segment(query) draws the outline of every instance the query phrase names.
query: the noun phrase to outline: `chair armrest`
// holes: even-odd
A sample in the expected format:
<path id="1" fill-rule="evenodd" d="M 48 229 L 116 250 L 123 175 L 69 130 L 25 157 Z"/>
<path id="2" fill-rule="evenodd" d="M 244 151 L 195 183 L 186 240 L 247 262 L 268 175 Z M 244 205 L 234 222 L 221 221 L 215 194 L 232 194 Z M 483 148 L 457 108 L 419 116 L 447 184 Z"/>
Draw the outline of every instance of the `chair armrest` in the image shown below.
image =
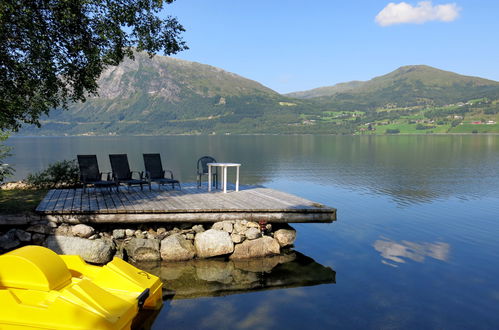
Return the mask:
<path id="1" fill-rule="evenodd" d="M 130 176 L 133 180 L 133 174 L 136 173 L 139 175 L 139 179 L 142 179 L 143 177 L 143 172 L 136 171 L 132 171 L 130 172 L 131 176 Z"/>
<path id="2" fill-rule="evenodd" d="M 106 180 L 109 181 L 110 181 L 112 176 L 112 172 L 102 172 L 101 171 L 100 176 L 102 180 L 103 175 L 106 174 Z"/>
<path id="3" fill-rule="evenodd" d="M 162 171 L 164 172 L 163 176 L 165 177 L 167 176 L 165 176 L 166 172 L 170 173 L 170 179 L 173 179 L 174 177 L 173 172 L 170 170 L 166 170 Z"/>

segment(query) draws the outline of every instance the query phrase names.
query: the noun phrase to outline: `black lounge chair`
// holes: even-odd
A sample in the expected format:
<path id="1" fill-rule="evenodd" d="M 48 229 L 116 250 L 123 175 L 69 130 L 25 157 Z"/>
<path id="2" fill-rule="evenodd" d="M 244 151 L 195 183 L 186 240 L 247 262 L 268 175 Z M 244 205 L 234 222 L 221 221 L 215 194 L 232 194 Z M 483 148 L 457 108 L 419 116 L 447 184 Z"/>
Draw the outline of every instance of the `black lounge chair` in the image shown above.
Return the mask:
<path id="1" fill-rule="evenodd" d="M 96 155 L 77 155 L 78 162 L 80 174 L 80 180 L 83 186 L 83 193 L 89 185 L 93 185 L 95 187 L 107 187 L 110 189 L 117 184 L 111 180 L 110 173 L 100 173 L 99 169 Z M 103 180 L 102 177 L 103 174 L 107 174 L 107 180 Z"/>
<path id="2" fill-rule="evenodd" d="M 204 156 L 200 158 L 199 157 L 197 164 L 197 187 L 199 188 L 201 185 L 202 176 L 208 174 L 208 168 L 207 164 L 210 163 L 215 163 L 217 162 L 213 157 L 209 156 Z M 212 171 L 212 185 L 215 186 L 218 190 L 218 168 L 216 168 L 215 171 Z"/>
<path id="3" fill-rule="evenodd" d="M 159 184 L 160 188 L 164 184 L 171 184 L 173 190 L 176 183 L 181 191 L 181 186 L 178 180 L 174 179 L 173 172 L 169 170 L 164 170 L 162 164 L 160 154 L 155 153 L 153 154 L 143 154 L 144 165 L 145 169 L 145 178 L 151 186 L 151 182 L 155 182 Z M 168 171 L 170 178 L 166 178 L 165 174 Z"/>
<path id="4" fill-rule="evenodd" d="M 122 183 L 127 185 L 128 189 L 133 185 L 140 185 L 142 191 L 143 189 L 143 185 L 149 184 L 149 190 L 151 190 L 151 186 L 143 177 L 143 173 L 136 171 L 130 171 L 127 155 L 125 154 L 110 154 L 109 157 L 111 165 L 112 171 L 112 177 L 118 187 Z M 137 173 L 139 177 L 138 179 L 133 179 L 133 173 Z"/>

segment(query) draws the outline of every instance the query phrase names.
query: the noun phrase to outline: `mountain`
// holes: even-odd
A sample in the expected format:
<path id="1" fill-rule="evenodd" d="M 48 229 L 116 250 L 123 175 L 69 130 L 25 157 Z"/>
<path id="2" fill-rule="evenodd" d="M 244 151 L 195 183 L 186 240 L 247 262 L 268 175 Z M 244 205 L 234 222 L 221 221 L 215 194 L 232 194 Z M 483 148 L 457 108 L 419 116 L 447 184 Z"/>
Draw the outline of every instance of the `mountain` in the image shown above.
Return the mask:
<path id="1" fill-rule="evenodd" d="M 494 98 L 499 97 L 499 82 L 475 77 L 465 76 L 423 65 L 413 65 L 411 66 L 403 66 L 388 74 L 363 82 L 358 81 L 287 94 L 287 96 L 305 99 L 314 99 L 330 105 L 334 105 L 342 110 L 357 109 L 372 109 L 389 105 L 401 107 L 419 105 L 441 105 L 466 101 L 470 99 L 483 97 Z"/>
<path id="2" fill-rule="evenodd" d="M 300 92 L 281 95 L 259 83 L 212 66 L 161 56 L 150 58 L 144 54 L 135 54 L 135 60 L 126 60 L 118 66 L 108 68 L 99 79 L 99 95 L 89 97 L 85 103 L 72 104 L 67 111 L 56 109 L 51 112 L 49 117 L 41 118 L 42 128 L 28 127 L 20 131 L 19 135 L 132 135 L 259 133 L 297 134 L 301 133 L 324 134 L 347 134 L 363 132 L 367 126 L 371 132 L 374 126 L 397 120 L 413 128 L 425 118 L 439 123 L 439 132 L 449 132 L 464 128 L 449 118 L 471 116 L 476 121 L 499 122 L 499 82 L 473 77 L 464 76 L 423 65 L 405 66 L 385 75 L 364 82 L 356 81 Z M 482 130 L 490 133 L 493 127 L 489 125 Z M 421 124 L 416 133 L 424 133 Z M 468 131 L 478 131 L 474 125 Z"/>
<path id="3" fill-rule="evenodd" d="M 265 130 L 273 125 L 272 122 L 295 122 L 298 117 L 297 113 L 302 112 L 307 105 L 298 101 L 294 103 L 288 102 L 289 98 L 281 95 L 259 83 L 212 66 L 157 55 L 151 58 L 144 54 L 137 53 L 134 60 L 128 59 L 118 66 L 108 68 L 99 79 L 99 95 L 88 98 L 85 103 L 73 104 L 68 111 L 52 110 L 48 118 L 42 118 L 42 129 L 30 127 L 22 131 L 21 134 L 166 134 L 178 134 L 222 132 L 245 132 L 246 128 L 241 128 L 241 121 L 252 127 L 258 126 Z"/>
<path id="4" fill-rule="evenodd" d="M 349 92 L 354 90 L 366 83 L 362 81 L 350 81 L 352 82 L 339 83 L 335 85 L 331 86 L 321 87 L 305 91 L 293 92 L 284 95 L 294 98 L 303 99 L 309 99 L 319 97 L 327 96 L 331 96 L 340 93 Z"/>

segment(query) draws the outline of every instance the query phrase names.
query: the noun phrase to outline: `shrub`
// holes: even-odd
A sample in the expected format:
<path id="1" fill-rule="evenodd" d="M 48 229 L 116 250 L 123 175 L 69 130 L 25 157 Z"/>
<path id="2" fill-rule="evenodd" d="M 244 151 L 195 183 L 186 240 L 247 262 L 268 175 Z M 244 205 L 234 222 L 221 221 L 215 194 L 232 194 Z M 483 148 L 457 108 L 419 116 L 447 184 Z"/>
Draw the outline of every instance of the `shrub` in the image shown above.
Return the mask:
<path id="1" fill-rule="evenodd" d="M 398 129 L 386 129 L 386 134 L 396 134 L 400 133 L 400 130 Z"/>
<path id="2" fill-rule="evenodd" d="M 0 132 L 0 183 L 1 182 L 6 178 L 10 176 L 14 173 L 14 170 L 10 165 L 3 163 L 3 160 L 11 155 L 9 152 L 11 148 L 2 144 L 1 142 L 2 142 L 7 139 L 8 135 L 4 133 Z"/>
<path id="3" fill-rule="evenodd" d="M 75 160 L 63 160 L 49 165 L 47 169 L 33 174 L 29 174 L 26 180 L 27 184 L 36 188 L 42 189 L 60 187 L 72 187 L 78 184 L 79 180 L 79 170 Z"/>

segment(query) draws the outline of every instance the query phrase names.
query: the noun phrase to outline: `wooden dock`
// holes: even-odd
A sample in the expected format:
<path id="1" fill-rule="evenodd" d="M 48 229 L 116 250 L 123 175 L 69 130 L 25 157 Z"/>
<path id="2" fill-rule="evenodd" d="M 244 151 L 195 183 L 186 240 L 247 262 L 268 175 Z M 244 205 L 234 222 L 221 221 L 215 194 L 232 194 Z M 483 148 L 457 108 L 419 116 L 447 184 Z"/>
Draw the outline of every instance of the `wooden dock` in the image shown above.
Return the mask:
<path id="1" fill-rule="evenodd" d="M 111 192 L 106 188 L 89 188 L 84 194 L 82 189 L 51 189 L 46 196 L 38 206 L 36 212 L 49 221 L 61 223 L 120 223 L 167 222 L 189 222 L 196 223 L 243 219 L 257 221 L 300 223 L 317 222 L 331 222 L 336 220 L 336 209 L 329 207 L 280 191 L 260 186 L 241 186 L 239 192 L 231 191 L 225 194 L 219 190 L 208 192 L 206 185 L 198 189 L 195 183 L 182 184 L 182 190 L 160 189 L 154 184 L 151 192 L 146 186 L 142 192 L 139 187 L 133 187 L 129 190 L 125 187 L 120 187 L 119 193 L 115 189 Z"/>

